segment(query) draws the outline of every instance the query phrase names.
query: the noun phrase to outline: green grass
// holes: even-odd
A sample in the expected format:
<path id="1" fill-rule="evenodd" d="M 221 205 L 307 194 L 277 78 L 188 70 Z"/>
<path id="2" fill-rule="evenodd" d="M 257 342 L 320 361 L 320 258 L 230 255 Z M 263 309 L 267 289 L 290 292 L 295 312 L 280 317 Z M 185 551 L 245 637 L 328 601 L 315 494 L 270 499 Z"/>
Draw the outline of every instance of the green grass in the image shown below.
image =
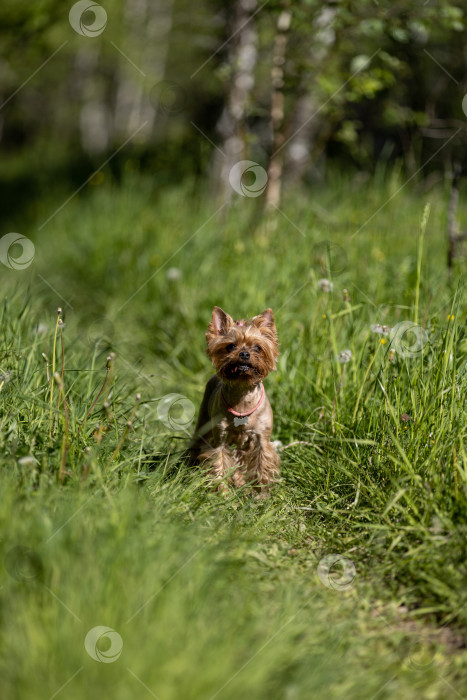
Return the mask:
<path id="1" fill-rule="evenodd" d="M 1 683 L 1 698 L 157 698 L 161 700 L 233 698 L 301 700 L 311 698 L 453 698 L 467 695 L 467 657 L 462 640 L 467 621 L 466 556 L 467 515 L 466 396 L 467 373 L 466 300 L 460 261 L 450 280 L 445 272 L 445 191 L 409 192 L 394 174 L 383 183 L 339 179 L 308 194 L 287 197 L 276 215 L 258 220 L 256 200 L 236 199 L 228 212 L 201 189 L 186 185 L 160 195 L 146 178 L 130 178 L 120 186 L 105 181 L 75 198 L 36 234 L 37 228 L 63 203 L 50 197 L 30 207 L 38 216 L 17 229 L 35 241 L 35 262 L 25 271 L 2 269 L 0 363 Z M 274 438 L 291 445 L 282 451 L 282 479 L 266 502 L 258 502 L 239 491 L 222 498 L 208 489 L 203 475 L 179 462 L 190 428 L 191 410 L 198 405 L 211 368 L 204 351 L 204 331 L 215 303 L 236 317 L 257 314 L 269 305 L 275 310 L 281 348 L 278 370 L 265 381 L 275 415 Z M 97 663 L 84 649 L 87 631 L 101 624 L 117 631 L 123 642 L 122 655 L 113 663 Z M 397 340 L 371 332 L 372 324 L 394 325 L 417 320 L 424 346 L 412 358 L 393 351 Z M 332 553 L 351 561 L 325 575 L 323 564 Z M 183 397 L 164 418 L 162 398 L 171 393 Z M 333 292 L 320 291 L 317 281 L 323 277 L 333 280 Z M 349 348 L 352 359 L 343 365 L 335 357 Z M 64 330 L 56 326 L 58 305 L 63 308 Z M 427 202 L 432 206 L 425 227 L 421 224 Z"/>

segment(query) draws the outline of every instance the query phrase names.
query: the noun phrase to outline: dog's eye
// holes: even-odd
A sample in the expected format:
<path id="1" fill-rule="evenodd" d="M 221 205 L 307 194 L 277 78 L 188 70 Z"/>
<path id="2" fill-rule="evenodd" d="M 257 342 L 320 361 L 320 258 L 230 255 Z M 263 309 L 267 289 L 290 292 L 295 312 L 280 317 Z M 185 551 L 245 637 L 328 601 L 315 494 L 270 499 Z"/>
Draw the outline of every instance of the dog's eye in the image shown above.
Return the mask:
<path id="1" fill-rule="evenodd" d="M 262 348 L 258 345 L 257 344 L 254 348 L 257 353 L 261 353 L 262 352 Z"/>
<path id="2" fill-rule="evenodd" d="M 226 346 L 226 351 L 230 353 L 231 352 L 236 349 L 236 345 L 232 343 Z"/>

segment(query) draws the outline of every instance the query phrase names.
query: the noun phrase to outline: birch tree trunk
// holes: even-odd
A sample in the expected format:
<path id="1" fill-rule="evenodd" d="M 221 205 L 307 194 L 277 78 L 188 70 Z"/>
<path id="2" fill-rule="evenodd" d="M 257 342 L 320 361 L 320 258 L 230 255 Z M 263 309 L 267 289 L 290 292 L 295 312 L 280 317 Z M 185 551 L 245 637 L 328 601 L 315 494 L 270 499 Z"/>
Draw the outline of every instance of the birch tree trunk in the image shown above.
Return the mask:
<path id="1" fill-rule="evenodd" d="M 100 46 L 88 46 L 77 51 L 71 82 L 71 86 L 75 100 L 77 96 L 80 104 L 79 117 L 79 126 L 82 149 L 91 156 L 99 154 L 106 151 L 112 141 L 113 136 L 111 111 L 106 100 L 104 79 L 99 76 L 98 68 L 101 55 Z"/>
<path id="2" fill-rule="evenodd" d="M 455 163 L 453 169 L 453 176 L 450 197 L 448 205 L 447 218 L 448 250 L 447 258 L 448 274 L 451 275 L 454 261 L 457 252 L 457 248 L 462 242 L 467 240 L 467 232 L 460 232 L 457 220 L 457 210 L 459 199 L 459 187 L 460 181 L 463 175 L 467 174 L 460 163 Z"/>
<path id="3" fill-rule="evenodd" d="M 289 129 L 290 134 L 285 152 L 285 159 L 284 174 L 286 181 L 291 184 L 302 180 L 311 164 L 313 149 L 322 126 L 323 119 L 322 106 L 314 93 L 314 86 L 320 73 L 324 71 L 327 60 L 335 44 L 336 37 L 333 25 L 338 9 L 336 5 L 330 4 L 321 8 L 313 23 L 313 36 L 307 58 L 307 67 L 301 79 L 300 94 L 297 100 L 291 117 Z"/>
<path id="4" fill-rule="evenodd" d="M 227 92 L 223 110 L 217 124 L 216 129 L 221 137 L 222 144 L 221 149 L 222 153 L 216 150 L 214 156 L 212 172 L 214 185 L 223 201 L 230 201 L 232 194 L 232 189 L 229 182 L 229 174 L 232 167 L 241 160 L 245 159 L 247 154 L 246 135 L 246 121 L 251 94 L 255 84 L 255 77 L 254 73 L 257 60 L 257 33 L 253 16 L 257 8 L 257 0 L 236 0 L 233 6 L 232 15 L 232 21 L 228 23 L 226 30 L 228 36 L 233 38 L 229 41 L 228 62 L 232 72 L 227 85 Z"/>
<path id="5" fill-rule="evenodd" d="M 128 40 L 123 47 L 115 48 L 129 54 L 129 58 L 136 65 L 132 66 L 128 60 L 121 55 L 115 108 L 114 125 L 115 132 L 122 137 L 128 138 L 145 122 L 145 126 L 138 133 L 138 141 L 144 143 L 148 141 L 153 130 L 157 109 L 154 93 L 150 102 L 148 98 L 144 83 L 150 80 L 153 86 L 164 79 L 173 17 L 174 0 L 126 0 L 124 19 Z"/>
<path id="6" fill-rule="evenodd" d="M 280 201 L 283 164 L 283 156 L 282 149 L 285 139 L 284 128 L 284 96 L 283 92 L 284 82 L 284 65 L 289 32 L 292 16 L 290 10 L 284 9 L 279 15 L 273 53 L 273 66 L 271 72 L 271 79 L 272 87 L 270 116 L 272 135 L 272 152 L 268 169 L 268 183 L 266 191 L 266 209 L 273 209 L 279 205 Z"/>
<path id="7" fill-rule="evenodd" d="M 321 109 L 313 89 L 317 77 L 324 68 L 332 47 L 335 42 L 335 33 L 332 25 L 338 9 L 336 5 L 330 4 L 320 8 L 312 24 L 313 28 L 310 38 L 310 48 L 305 60 L 299 95 L 294 104 L 291 118 L 286 122 L 284 115 L 284 69 L 291 18 L 291 13 L 286 7 L 279 17 L 273 57 L 271 111 L 270 121 L 273 134 L 273 150 L 269 166 L 266 205 L 269 210 L 279 206 L 285 179 L 292 183 L 300 181 L 310 165 L 312 148 L 322 121 Z"/>

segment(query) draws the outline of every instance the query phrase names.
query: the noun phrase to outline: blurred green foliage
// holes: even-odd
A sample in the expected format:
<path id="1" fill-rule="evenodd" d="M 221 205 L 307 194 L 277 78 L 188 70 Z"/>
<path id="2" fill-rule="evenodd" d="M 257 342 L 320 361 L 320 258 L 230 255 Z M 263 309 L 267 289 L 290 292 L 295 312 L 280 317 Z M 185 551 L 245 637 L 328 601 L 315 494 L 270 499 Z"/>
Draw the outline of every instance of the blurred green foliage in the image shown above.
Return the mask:
<path id="1" fill-rule="evenodd" d="M 161 186 L 188 176 L 209 173 L 214 144 L 220 140 L 216 127 L 235 68 L 229 60 L 228 50 L 239 38 L 232 35 L 231 17 L 237 3 L 214 0 L 193 4 L 185 0 L 109 0 L 102 2 L 107 15 L 106 29 L 94 37 L 82 36 L 72 29 L 67 15 L 73 4 L 55 0 L 3 0 L 0 7 L 0 157 L 0 179 L 3 195 L 3 216 L 19 201 L 24 205 L 33 193 L 66 181 L 79 183 L 128 140 L 123 153 L 132 155 L 136 167 L 149 172 Z M 285 132 L 301 95 L 310 95 L 316 114 L 310 113 L 315 132 L 311 152 L 310 169 L 324 155 L 371 171 L 379 159 L 401 159 L 412 172 L 433 155 L 444 140 L 460 129 L 453 144 L 458 156 L 465 142 L 465 116 L 461 108 L 464 91 L 464 15 L 462 5 L 450 2 L 369 0 L 324 3 L 307 0 L 291 3 L 273 0 L 250 15 L 257 34 L 257 57 L 253 68 L 254 84 L 246 110 L 247 143 L 258 152 L 270 150 L 268 131 L 271 94 L 270 75 L 277 18 L 284 8 L 291 10 L 292 18 L 284 65 Z M 446 168 L 452 152 L 448 147 L 429 166 Z M 111 158 L 115 173 L 121 172 L 119 153 Z M 89 24 L 94 19 L 90 11 L 81 18 Z M 167 95 L 167 83 L 173 86 L 174 95 Z M 135 133 L 147 119 L 147 126 Z"/>

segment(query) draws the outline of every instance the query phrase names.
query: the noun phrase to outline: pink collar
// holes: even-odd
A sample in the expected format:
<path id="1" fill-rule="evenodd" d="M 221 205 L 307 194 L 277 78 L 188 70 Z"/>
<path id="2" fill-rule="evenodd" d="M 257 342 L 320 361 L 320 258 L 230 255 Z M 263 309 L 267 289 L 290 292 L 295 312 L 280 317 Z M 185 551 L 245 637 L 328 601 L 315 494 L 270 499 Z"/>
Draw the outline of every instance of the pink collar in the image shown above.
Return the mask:
<path id="1" fill-rule="evenodd" d="M 221 397 L 224 404 L 229 412 L 235 416 L 239 417 L 243 417 L 248 416 L 255 412 L 263 402 L 265 393 L 264 386 L 261 381 L 261 396 L 258 403 L 249 411 L 245 413 L 241 413 L 234 410 L 226 401 L 221 389 Z"/>

